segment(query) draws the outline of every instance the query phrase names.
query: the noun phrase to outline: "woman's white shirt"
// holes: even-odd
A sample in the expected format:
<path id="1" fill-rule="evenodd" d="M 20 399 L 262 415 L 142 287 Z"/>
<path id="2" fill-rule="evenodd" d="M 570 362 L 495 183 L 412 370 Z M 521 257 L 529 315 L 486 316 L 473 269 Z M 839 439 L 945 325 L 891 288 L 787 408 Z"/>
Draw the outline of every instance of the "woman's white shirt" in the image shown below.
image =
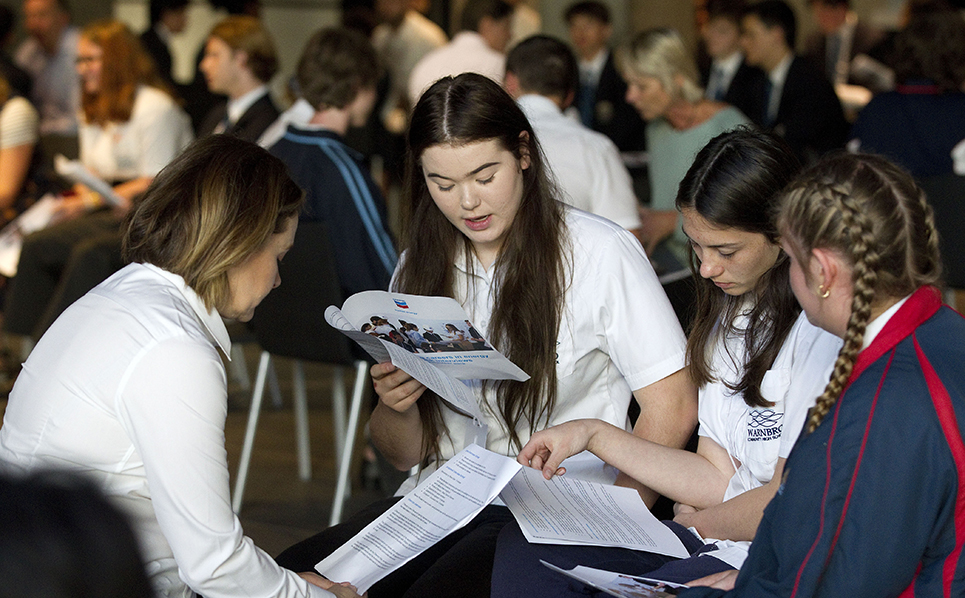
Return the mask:
<path id="1" fill-rule="evenodd" d="M 738 467 L 731 479 L 723 499 L 727 500 L 770 481 L 779 458 L 787 458 L 802 429 L 807 413 L 826 385 L 842 342 L 840 338 L 810 324 L 803 311 L 796 320 L 770 370 L 766 372 L 761 385 L 762 396 L 775 404 L 769 407 L 750 407 L 741 396 L 732 392 L 721 380 L 737 382 L 743 371 L 744 344 L 742 335 L 732 334 L 721 342 L 717 342 L 713 350 L 712 367 L 718 381 L 705 385 L 699 392 L 699 434 L 709 438 L 726 450 Z M 740 362 L 736 364 L 732 356 L 737 356 Z M 738 329 L 747 325 L 743 323 L 738 323 Z"/>
<path id="2" fill-rule="evenodd" d="M 596 418 L 629 430 L 627 411 L 633 390 L 643 388 L 685 367 L 685 338 L 674 312 L 637 238 L 615 223 L 565 205 L 567 236 L 567 282 L 562 319 L 557 344 L 557 402 L 549 422 L 540 422 L 538 429 L 580 418 Z M 468 270 L 461 251 L 454 262 L 456 299 L 463 306 L 478 331 L 488 339 L 495 281 L 495 267 L 488 271 L 471 255 L 472 271 Z M 473 389 L 489 427 L 486 449 L 514 457 L 517 452 L 496 408 L 495 393 L 476 380 Z M 447 460 L 471 442 L 467 418 L 445 407 L 442 415 L 450 433 L 440 439 L 441 460 Z M 577 469 L 568 465 L 568 474 L 598 482 L 613 483 L 617 472 L 589 454 L 591 463 Z M 526 422 L 516 432 L 524 445 L 531 433 Z M 400 493 L 410 489 L 412 480 L 400 489 Z"/>
<path id="3" fill-rule="evenodd" d="M 114 275 L 66 310 L 41 339 L 23 368 L 12 393 L 0 432 L 0 467 L 15 474 L 42 468 L 63 468 L 84 474 L 98 483 L 112 501 L 131 516 L 149 573 L 160 596 L 189 596 L 193 591 L 210 598 L 237 596 L 332 596 L 280 567 L 243 534 L 240 522 L 231 510 L 224 426 L 227 411 L 225 370 L 217 348 L 230 355 L 230 341 L 218 312 L 206 310 L 200 298 L 177 276 L 150 265 L 132 264 Z"/>
<path id="4" fill-rule="evenodd" d="M 141 177 L 154 176 L 180 153 L 194 139 L 188 116 L 167 93 L 153 87 L 141 86 L 137 92 L 129 121 L 121 123 L 109 123 L 105 125 L 89 124 L 82 121 L 79 130 L 80 160 L 91 172 L 109 182 L 130 180 Z"/>

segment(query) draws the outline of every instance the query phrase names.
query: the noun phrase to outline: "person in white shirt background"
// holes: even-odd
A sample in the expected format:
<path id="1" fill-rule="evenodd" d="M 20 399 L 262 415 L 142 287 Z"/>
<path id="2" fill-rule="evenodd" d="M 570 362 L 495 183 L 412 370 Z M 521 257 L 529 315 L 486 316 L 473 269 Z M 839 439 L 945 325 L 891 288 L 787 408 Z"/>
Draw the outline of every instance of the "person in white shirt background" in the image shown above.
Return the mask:
<path id="1" fill-rule="evenodd" d="M 125 222 L 124 253 L 130 264 L 75 303 L 50 327 L 27 360 L 10 396 L 0 434 L 0 470 L 15 475 L 46 468 L 62 468 L 90 477 L 131 519 L 155 590 L 161 596 L 188 597 L 196 592 L 210 598 L 244 595 L 265 597 L 324 596 L 355 596 L 351 587 L 335 585 L 313 573 L 296 574 L 279 567 L 246 536 L 231 509 L 224 432 L 227 404 L 226 374 L 219 350 L 230 356 L 230 341 L 221 316 L 247 321 L 266 294 L 280 283 L 277 265 L 293 242 L 303 195 L 280 161 L 252 143 L 224 135 L 212 135 L 191 146 L 160 174 Z"/>
<path id="2" fill-rule="evenodd" d="M 610 139 L 564 114 L 563 110 L 572 104 L 578 84 L 578 71 L 575 57 L 563 42 L 548 36 L 533 36 L 515 46 L 507 58 L 505 88 L 515 98 L 536 132 L 552 175 L 559 187 L 561 199 L 575 207 L 609 219 L 636 234 L 640 226 L 637 198 L 634 193 L 630 175 L 621 160 L 618 149 Z"/>
<path id="3" fill-rule="evenodd" d="M 460 30 L 447 45 L 426 54 L 412 70 L 408 84 L 410 106 L 415 106 L 424 90 L 441 77 L 469 72 L 479 73 L 499 83 L 503 81 L 505 62 L 505 51 L 511 36 L 512 7 L 502 0 L 473 0 L 464 6 L 460 21 Z"/>

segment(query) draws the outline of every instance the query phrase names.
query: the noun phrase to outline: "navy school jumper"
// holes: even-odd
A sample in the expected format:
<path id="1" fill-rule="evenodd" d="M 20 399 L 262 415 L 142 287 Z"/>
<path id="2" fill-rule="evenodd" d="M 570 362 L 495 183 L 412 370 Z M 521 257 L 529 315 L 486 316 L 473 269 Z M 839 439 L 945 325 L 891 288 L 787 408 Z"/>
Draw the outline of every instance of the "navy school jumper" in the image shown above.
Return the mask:
<path id="1" fill-rule="evenodd" d="M 913 293 L 866 350 L 860 353 L 845 391 L 814 433 L 801 435 L 786 463 L 784 482 L 765 512 L 749 554 L 731 593 L 701 587 L 684 592 L 683 596 L 774 597 L 932 597 L 965 596 L 965 567 L 962 550 L 965 539 L 965 449 L 960 432 L 965 421 L 965 318 L 941 304 L 941 295 L 936 288 L 924 287 Z"/>

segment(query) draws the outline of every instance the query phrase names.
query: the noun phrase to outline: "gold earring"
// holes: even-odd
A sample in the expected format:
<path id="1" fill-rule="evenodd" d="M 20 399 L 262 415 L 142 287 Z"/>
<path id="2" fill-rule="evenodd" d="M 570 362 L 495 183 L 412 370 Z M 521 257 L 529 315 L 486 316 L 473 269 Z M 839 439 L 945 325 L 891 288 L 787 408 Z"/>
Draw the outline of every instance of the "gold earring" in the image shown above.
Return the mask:
<path id="1" fill-rule="evenodd" d="M 822 284 L 823 285 L 819 285 L 819 296 L 823 299 L 827 299 L 830 295 L 830 289 L 828 288 L 824 288 L 826 287 Z"/>

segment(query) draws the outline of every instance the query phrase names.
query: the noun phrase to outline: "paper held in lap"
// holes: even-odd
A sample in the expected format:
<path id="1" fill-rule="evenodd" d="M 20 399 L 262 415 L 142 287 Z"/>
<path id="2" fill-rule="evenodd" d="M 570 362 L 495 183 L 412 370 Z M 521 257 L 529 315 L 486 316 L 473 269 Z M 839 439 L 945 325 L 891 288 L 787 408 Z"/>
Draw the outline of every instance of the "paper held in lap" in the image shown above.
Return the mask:
<path id="1" fill-rule="evenodd" d="M 419 296 L 379 291 L 363 291 L 347 299 L 341 309 L 331 305 L 325 312 L 326 321 L 355 341 L 379 363 L 390 361 L 440 396 L 456 410 L 477 420 L 482 419 L 476 400 L 470 388 L 461 380 L 528 380 L 529 376 L 495 349 L 479 334 L 460 304 L 451 298 Z"/>
<path id="2" fill-rule="evenodd" d="M 12 277 L 16 274 L 24 236 L 45 228 L 55 222 L 63 198 L 50 194 L 46 194 L 30 207 L 0 230 L 0 274 L 7 277 Z M 54 159 L 55 170 L 60 175 L 73 182 L 82 184 L 101 195 L 107 203 L 113 206 L 121 205 L 123 201 L 114 191 L 110 185 L 94 175 L 79 162 L 70 160 L 59 154 Z"/>
<path id="3" fill-rule="evenodd" d="M 620 546 L 683 558 L 689 555 L 679 539 L 652 515 L 635 490 L 558 477 L 546 482 L 539 471 L 521 466 L 512 459 L 472 444 L 434 472 L 390 509 L 315 567 L 320 574 L 334 581 L 352 583 L 363 594 L 375 583 L 454 531 L 464 526 L 498 495 L 505 501 L 528 539 L 533 543 L 577 544 Z"/>

